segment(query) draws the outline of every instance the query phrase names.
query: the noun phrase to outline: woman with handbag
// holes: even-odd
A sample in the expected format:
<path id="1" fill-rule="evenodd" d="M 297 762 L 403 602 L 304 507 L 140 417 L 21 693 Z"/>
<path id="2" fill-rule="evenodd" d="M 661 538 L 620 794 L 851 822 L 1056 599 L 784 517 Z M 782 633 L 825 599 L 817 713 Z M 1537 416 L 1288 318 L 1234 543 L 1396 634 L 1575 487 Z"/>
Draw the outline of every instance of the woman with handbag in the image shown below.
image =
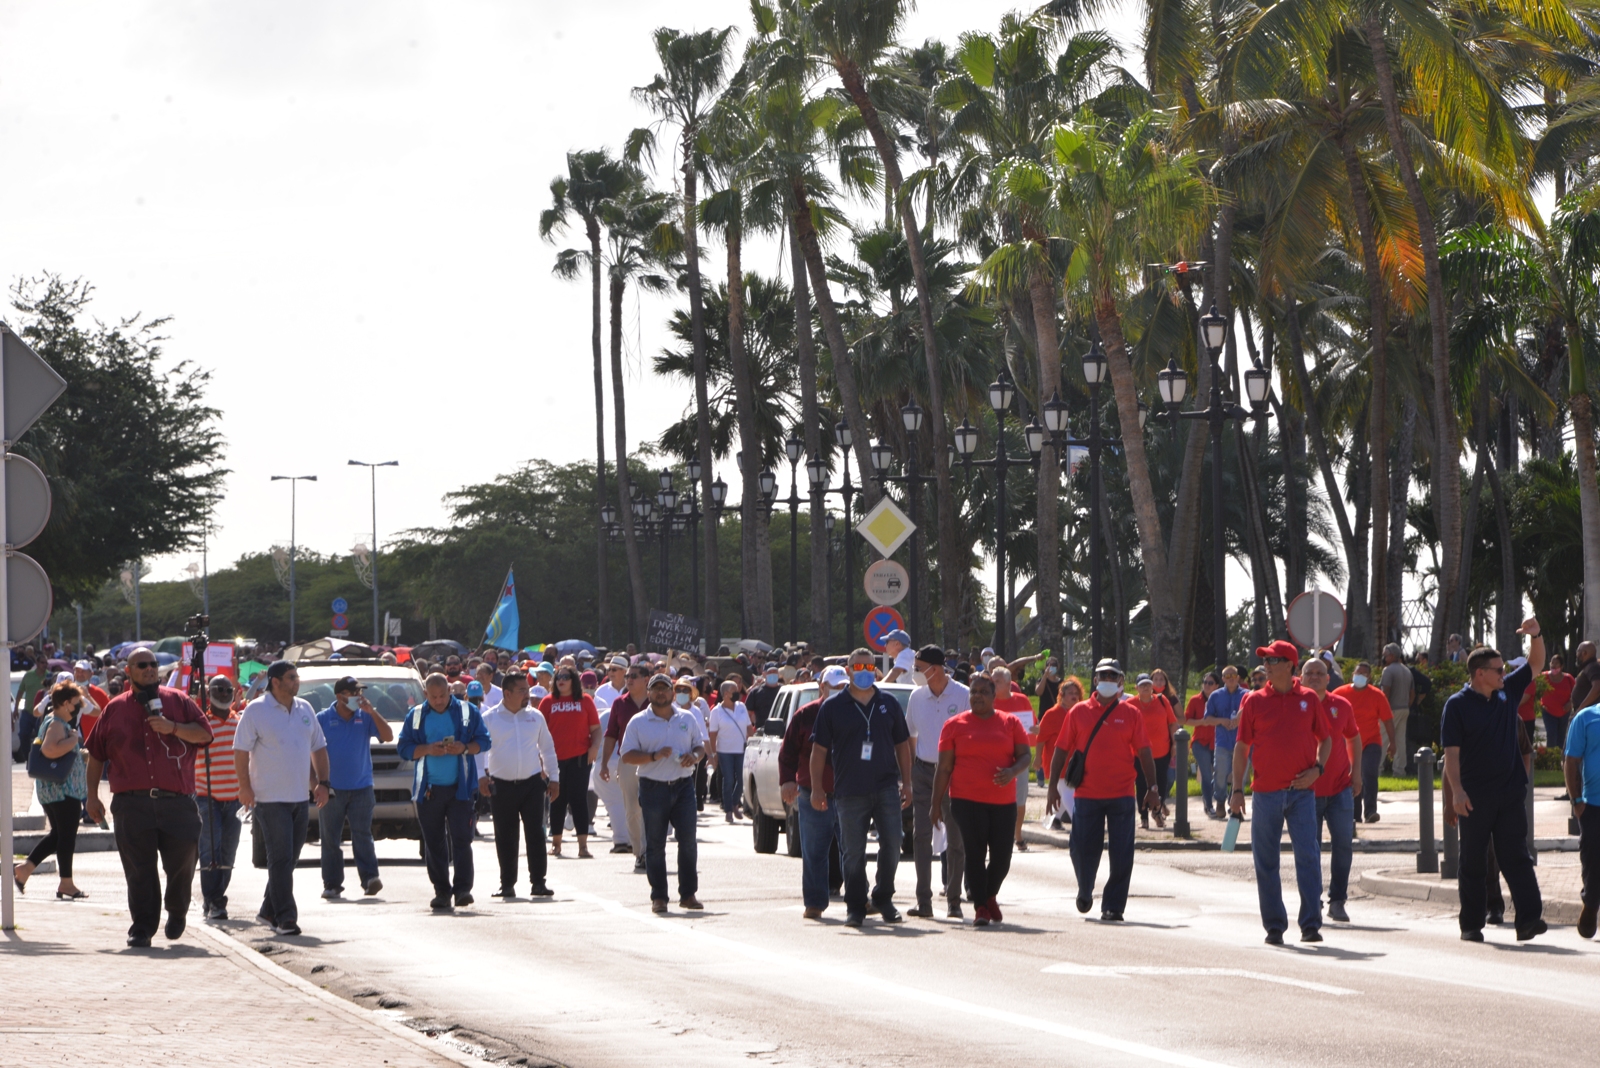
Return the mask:
<path id="1" fill-rule="evenodd" d="M 56 854 L 60 878 L 56 898 L 75 900 L 88 896 L 73 883 L 72 870 L 76 836 L 83 804 L 87 797 L 86 767 L 78 721 L 86 696 L 74 682 L 57 682 L 48 696 L 49 712 L 40 723 L 28 763 L 29 775 L 35 779 L 38 796 L 51 828 L 22 865 L 17 866 L 14 877 L 18 891 L 23 893 L 29 877 L 48 856 Z"/>

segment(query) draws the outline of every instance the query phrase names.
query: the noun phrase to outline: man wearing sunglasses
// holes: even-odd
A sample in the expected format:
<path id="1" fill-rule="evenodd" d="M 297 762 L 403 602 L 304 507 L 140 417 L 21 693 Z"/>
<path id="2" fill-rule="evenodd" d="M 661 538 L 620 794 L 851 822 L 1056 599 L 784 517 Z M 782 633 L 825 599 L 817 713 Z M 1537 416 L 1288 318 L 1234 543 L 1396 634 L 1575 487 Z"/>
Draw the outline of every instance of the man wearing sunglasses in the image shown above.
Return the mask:
<path id="1" fill-rule="evenodd" d="M 1237 743 L 1232 755 L 1234 789 L 1229 800 L 1232 816 L 1244 817 L 1247 766 L 1253 765 L 1253 812 L 1251 844 L 1261 914 L 1268 945 L 1281 945 L 1288 921 L 1279 873 L 1282 834 L 1286 826 L 1291 840 L 1300 902 L 1298 918 L 1302 942 L 1322 942 L 1322 883 L 1314 785 L 1327 767 L 1333 744 L 1333 728 L 1319 695 L 1294 678 L 1299 652 L 1289 641 L 1278 640 L 1256 650 L 1266 669 L 1267 685 L 1246 695 L 1240 707 Z"/>
<path id="2" fill-rule="evenodd" d="M 128 662 L 129 688 L 109 702 L 87 743 L 87 813 L 97 822 L 104 821 L 104 808 L 98 796 L 102 774 L 109 769 L 115 837 L 126 880 L 131 924 L 127 938 L 128 947 L 147 948 L 158 926 L 163 902 L 158 866 L 167 873 L 165 936 L 174 940 L 184 933 L 198 855 L 201 822 L 195 799 L 194 765 L 197 753 L 213 741 L 204 712 L 181 691 L 160 686 L 159 665 L 152 651 L 136 649 Z"/>
<path id="3" fill-rule="evenodd" d="M 1538 622 L 1530 617 L 1516 632 L 1530 638 L 1528 658 L 1509 672 L 1499 651 L 1481 646 L 1466 656 L 1468 682 L 1445 702 L 1441 720 L 1441 739 L 1445 752 L 1444 774 L 1453 815 L 1460 827 L 1459 895 L 1461 939 L 1481 943 L 1488 905 L 1485 880 L 1490 844 L 1514 900 L 1517 941 L 1525 941 L 1547 931 L 1534 864 L 1526 844 L 1527 824 L 1524 803 L 1529 774 L 1521 750 L 1522 731 L 1516 708 L 1545 663 L 1545 648 Z"/>

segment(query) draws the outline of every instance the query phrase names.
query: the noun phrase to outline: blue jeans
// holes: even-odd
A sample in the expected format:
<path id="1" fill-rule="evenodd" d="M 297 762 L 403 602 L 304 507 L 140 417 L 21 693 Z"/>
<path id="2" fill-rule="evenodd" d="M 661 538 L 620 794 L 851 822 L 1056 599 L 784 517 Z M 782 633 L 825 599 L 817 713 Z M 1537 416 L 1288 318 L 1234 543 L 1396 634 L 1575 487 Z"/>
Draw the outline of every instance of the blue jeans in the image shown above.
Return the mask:
<path id="1" fill-rule="evenodd" d="M 1078 881 L 1080 896 L 1092 896 L 1097 878 L 1101 856 L 1109 836 L 1109 874 L 1102 897 L 1102 911 L 1121 914 L 1126 906 L 1134 858 L 1136 800 L 1132 797 L 1097 799 L 1076 795 L 1069 849 Z"/>
<path id="2" fill-rule="evenodd" d="M 668 901 L 668 884 L 665 854 L 668 826 L 672 828 L 677 841 L 677 874 L 680 899 L 695 897 L 698 887 L 696 827 L 696 800 L 693 774 L 669 782 L 639 777 L 639 801 L 645 829 L 645 863 L 652 901 Z"/>
<path id="3" fill-rule="evenodd" d="M 732 813 L 742 805 L 742 797 L 744 753 L 717 753 L 717 761 L 720 778 L 722 810 L 726 813 Z"/>
<path id="4" fill-rule="evenodd" d="M 1541 715 L 1547 732 L 1547 743 L 1550 748 L 1558 749 L 1564 752 L 1568 726 L 1570 717 L 1566 715 L 1558 716 L 1552 716 L 1548 711 L 1542 711 Z M 1528 728 L 1531 732 L 1531 723 Z"/>
<path id="5" fill-rule="evenodd" d="M 360 883 L 364 887 L 379 874 L 372 831 L 372 823 L 375 801 L 374 788 L 370 786 L 360 789 L 334 791 L 319 813 L 322 876 L 325 890 L 343 890 L 344 860 L 341 843 L 343 827 L 347 818 L 350 826 L 352 849 Z"/>
<path id="6" fill-rule="evenodd" d="M 869 901 L 866 877 L 866 849 L 869 825 L 875 824 L 878 835 L 877 866 L 875 883 L 870 896 L 870 903 L 881 911 L 891 906 L 895 888 L 894 883 L 903 837 L 899 785 L 887 785 L 873 794 L 840 797 L 836 795 L 831 801 L 837 815 L 845 901 L 848 914 L 865 914 Z"/>
<path id="7" fill-rule="evenodd" d="M 1339 793 L 1331 796 L 1315 798 L 1319 842 L 1322 826 L 1326 823 L 1330 836 L 1331 876 L 1328 891 L 1328 903 L 1344 903 L 1347 899 L 1348 883 L 1353 854 L 1354 818 L 1355 813 L 1353 792 L 1348 785 Z"/>
<path id="8" fill-rule="evenodd" d="M 796 801 L 800 828 L 802 859 L 802 895 L 805 908 L 826 910 L 830 901 L 830 849 L 838 837 L 838 822 L 834 810 L 817 811 L 811 805 L 812 791 L 806 787 L 801 787 Z"/>
<path id="9" fill-rule="evenodd" d="M 1209 814 L 1216 810 L 1213 791 L 1214 765 L 1214 751 L 1212 747 L 1204 744 L 1194 744 L 1191 750 L 1193 761 L 1197 769 L 1201 787 L 1200 791 L 1205 811 Z"/>
<path id="10" fill-rule="evenodd" d="M 238 800 L 216 801 L 207 796 L 196 796 L 201 825 L 199 845 L 199 865 L 203 904 L 208 907 L 214 905 L 226 907 L 226 895 L 241 835 L 240 804 Z"/>
<path id="11" fill-rule="evenodd" d="M 1298 923 L 1302 931 L 1319 929 L 1322 925 L 1320 847 L 1317 833 L 1316 799 L 1310 790 L 1256 791 L 1252 796 L 1251 846 L 1263 925 L 1266 930 L 1284 932 L 1288 924 L 1279 871 L 1282 833 L 1286 825 L 1291 841 L 1300 900 Z"/>
<path id="12" fill-rule="evenodd" d="M 471 846 L 475 819 L 474 801 L 456 798 L 456 784 L 426 787 L 423 799 L 414 802 L 423 841 L 426 867 L 436 899 L 470 893 L 474 883 L 474 866 Z"/>
<path id="13" fill-rule="evenodd" d="M 1224 746 L 1219 744 L 1214 747 L 1212 784 L 1214 788 L 1212 796 L 1213 801 L 1218 810 L 1227 813 L 1231 790 L 1230 785 L 1234 750 L 1233 746 Z"/>
<path id="14" fill-rule="evenodd" d="M 294 868 L 307 837 L 309 818 L 309 802 L 302 801 L 290 803 L 256 803 L 253 818 L 263 837 L 267 856 L 267 885 L 260 914 L 279 927 L 297 924 L 298 913 L 293 893 L 293 878 Z"/>

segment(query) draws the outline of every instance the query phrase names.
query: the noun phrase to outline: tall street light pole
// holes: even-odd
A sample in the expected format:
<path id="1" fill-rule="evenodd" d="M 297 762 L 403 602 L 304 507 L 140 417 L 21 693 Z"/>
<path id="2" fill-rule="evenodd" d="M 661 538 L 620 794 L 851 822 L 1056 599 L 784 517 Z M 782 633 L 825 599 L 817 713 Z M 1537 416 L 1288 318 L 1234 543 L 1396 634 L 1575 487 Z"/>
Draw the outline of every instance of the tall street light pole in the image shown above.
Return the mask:
<path id="1" fill-rule="evenodd" d="M 971 466 L 994 468 L 996 491 L 995 523 L 996 543 L 996 651 L 1004 655 L 1012 651 L 1007 646 L 1012 628 L 1008 624 L 1005 535 L 1007 473 L 1011 465 L 1032 463 L 1031 456 L 1011 457 L 1006 450 L 1004 435 L 1005 417 L 1015 398 L 1015 386 L 1006 368 L 1002 367 L 995 382 L 989 386 L 989 400 L 997 421 L 996 453 L 993 459 L 978 462 L 972 459 L 978 445 L 979 432 L 966 419 L 954 432 L 954 446 L 969 478 Z"/>
<path id="2" fill-rule="evenodd" d="M 835 441 L 841 452 L 843 460 L 843 477 L 840 487 L 828 487 L 828 461 L 819 455 L 807 460 L 808 477 L 815 492 L 821 497 L 831 494 L 840 494 L 844 503 L 844 532 L 845 557 L 846 639 L 845 644 L 849 645 L 849 629 L 854 620 L 853 595 L 855 576 L 852 530 L 852 501 L 857 489 L 851 482 L 849 460 L 854 437 L 846 421 L 841 420 L 834 428 Z"/>
<path id="3" fill-rule="evenodd" d="M 398 461 L 370 463 L 349 459 L 348 466 L 362 466 L 368 468 L 371 477 L 372 539 L 371 545 L 372 607 L 374 634 L 374 647 L 381 644 L 389 637 L 381 631 L 382 624 L 379 612 L 379 585 L 378 568 L 379 548 L 377 534 L 375 476 L 377 467 L 398 467 Z"/>
<path id="4" fill-rule="evenodd" d="M 1164 417 L 1175 430 L 1177 419 L 1203 419 L 1209 423 L 1212 451 L 1212 546 L 1213 616 L 1215 667 L 1219 671 L 1228 663 L 1223 500 L 1223 430 L 1227 420 L 1266 419 L 1269 375 L 1258 361 L 1244 373 L 1246 389 L 1253 411 L 1248 411 L 1227 399 L 1224 392 L 1222 371 L 1218 361 L 1227 337 L 1228 323 L 1213 304 L 1208 314 L 1200 318 L 1201 339 L 1211 365 L 1212 380 L 1208 408 L 1188 411 L 1178 411 L 1187 390 L 1187 377 L 1172 358 L 1157 377 L 1161 398 L 1166 407 Z"/>
<path id="5" fill-rule="evenodd" d="M 291 481 L 291 543 L 289 553 L 289 593 L 290 597 L 289 628 L 289 644 L 294 644 L 296 635 L 295 615 L 296 605 L 296 582 L 295 578 L 297 505 L 296 494 L 298 481 L 317 481 L 317 476 L 271 476 L 271 481 Z"/>

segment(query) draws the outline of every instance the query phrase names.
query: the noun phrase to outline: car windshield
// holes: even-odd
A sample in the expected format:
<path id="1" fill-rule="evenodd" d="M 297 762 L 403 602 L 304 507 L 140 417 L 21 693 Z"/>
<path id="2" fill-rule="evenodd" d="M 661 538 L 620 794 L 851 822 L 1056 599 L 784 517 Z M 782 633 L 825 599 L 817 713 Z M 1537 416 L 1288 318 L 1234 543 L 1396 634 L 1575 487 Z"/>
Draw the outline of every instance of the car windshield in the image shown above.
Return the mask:
<path id="1" fill-rule="evenodd" d="M 424 700 L 424 692 L 420 679 L 394 678 L 364 678 L 358 674 L 356 678 L 365 688 L 365 696 L 375 709 L 386 721 L 399 722 L 403 720 L 408 710 Z M 308 701 L 316 711 L 321 712 L 332 705 L 334 678 L 316 681 L 303 681 L 298 696 Z"/>

